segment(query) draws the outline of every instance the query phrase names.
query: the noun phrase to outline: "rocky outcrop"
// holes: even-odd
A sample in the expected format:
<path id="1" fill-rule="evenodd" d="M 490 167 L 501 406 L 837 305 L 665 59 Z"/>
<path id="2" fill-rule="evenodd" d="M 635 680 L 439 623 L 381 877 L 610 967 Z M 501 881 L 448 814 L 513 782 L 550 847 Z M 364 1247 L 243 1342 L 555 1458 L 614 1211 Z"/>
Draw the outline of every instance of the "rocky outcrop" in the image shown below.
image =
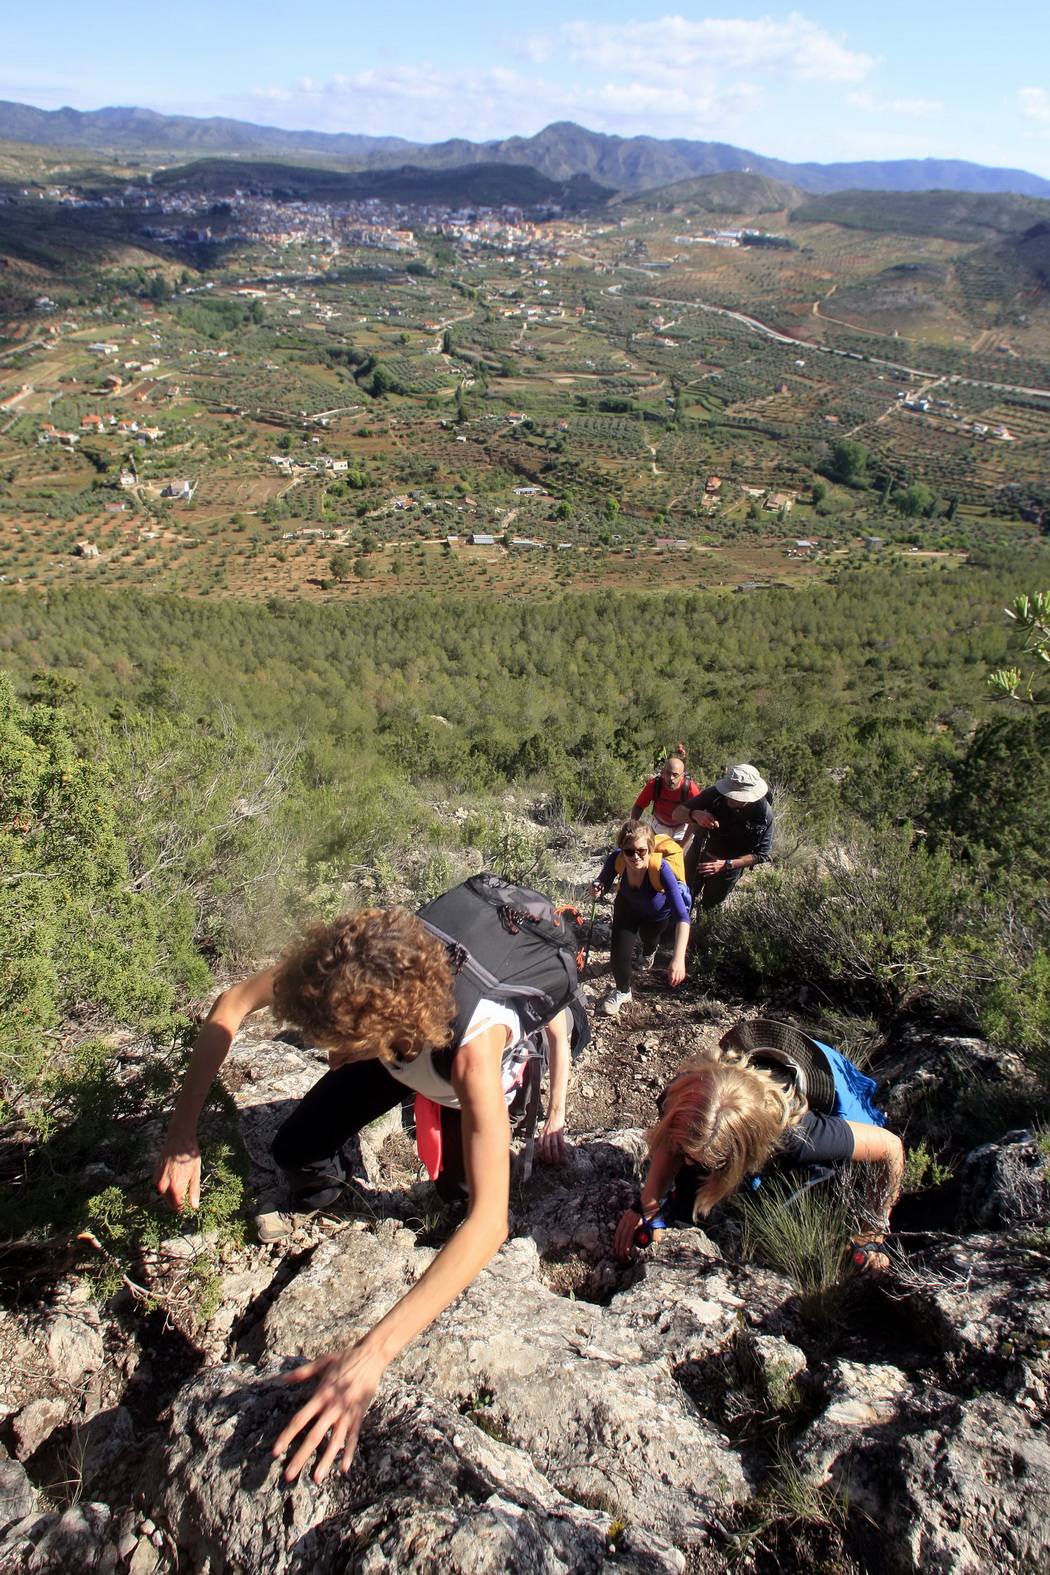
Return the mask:
<path id="1" fill-rule="evenodd" d="M 614 1224 L 634 1196 L 644 1145 L 640 1129 L 576 1134 L 564 1167 L 537 1167 L 531 1185 L 514 1191 L 510 1239 L 464 1294 L 393 1363 L 367 1416 L 351 1473 L 285 1484 L 271 1446 L 304 1394 L 281 1377 L 293 1363 L 347 1343 L 374 1323 L 428 1267 L 443 1237 L 431 1192 L 419 1183 L 396 1114 L 360 1144 L 357 1217 L 304 1223 L 286 1247 L 248 1248 L 222 1265 L 224 1300 L 200 1343 L 206 1362 L 174 1388 L 169 1413 L 144 1419 L 133 1394 L 97 1399 L 100 1354 L 114 1349 L 114 1330 L 83 1295 L 47 1310 L 21 1352 L 36 1351 L 50 1390 L 23 1390 L 5 1436 L 25 1464 L 0 1459 L 0 1571 L 28 1575 L 100 1569 L 119 1575 L 378 1575 L 401 1569 L 444 1575 L 564 1575 L 608 1569 L 713 1575 L 781 1505 L 804 1543 L 807 1511 L 837 1542 L 838 1567 L 913 1575 L 985 1575 L 989 1569 L 1041 1569 L 1050 1562 L 1050 1256 L 1044 1235 L 1050 1212 L 1041 1147 L 1028 1132 L 973 1151 L 962 1165 L 952 1203 L 960 1222 L 900 1238 L 888 1277 L 837 1289 L 824 1308 L 801 1299 L 786 1276 L 739 1258 L 733 1221 L 667 1232 L 632 1265 L 611 1258 Z M 277 1121 L 319 1069 L 312 1055 L 276 1041 L 232 1061 L 259 1186 L 269 1181 L 266 1145 Z M 997 1086 L 1002 1059 L 977 1042 L 939 1039 L 935 1053 L 956 1073 Z M 74 1456 L 83 1470 L 85 1502 L 63 1511 L 48 1507 L 35 1488 Z M 904 1101 L 922 1097 L 922 1065 L 901 1066 Z M 202 1244 L 174 1235 L 157 1253 L 173 1260 Z M 659 1056 L 653 1035 L 636 1049 Z"/>
<path id="2" fill-rule="evenodd" d="M 169 1438 L 156 1448 L 145 1469 L 143 1490 L 196 1570 L 242 1569 L 260 1575 L 309 1570 L 367 1574 L 410 1569 L 424 1575 L 562 1575 L 602 1571 L 608 1560 L 638 1575 L 677 1575 L 686 1568 L 683 1555 L 644 1529 L 626 1526 L 606 1509 L 584 1507 L 556 1491 L 523 1451 L 482 1430 L 452 1405 L 424 1397 L 412 1386 L 390 1379 L 373 1405 L 352 1474 L 333 1473 L 321 1487 L 305 1477 L 291 1487 L 283 1481 L 269 1445 L 302 1397 L 269 1369 L 240 1365 L 209 1369 L 178 1399 Z"/>

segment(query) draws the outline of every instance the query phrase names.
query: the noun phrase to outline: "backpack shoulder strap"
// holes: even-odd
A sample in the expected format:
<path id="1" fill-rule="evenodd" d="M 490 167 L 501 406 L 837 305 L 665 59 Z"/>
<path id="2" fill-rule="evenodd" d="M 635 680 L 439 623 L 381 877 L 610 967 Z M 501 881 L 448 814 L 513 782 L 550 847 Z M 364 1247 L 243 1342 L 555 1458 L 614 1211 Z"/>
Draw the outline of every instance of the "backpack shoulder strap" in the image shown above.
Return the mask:
<path id="1" fill-rule="evenodd" d="M 664 861 L 663 855 L 659 850 L 655 849 L 649 856 L 648 873 L 650 883 L 654 890 L 658 892 L 663 890 L 662 870 Z"/>

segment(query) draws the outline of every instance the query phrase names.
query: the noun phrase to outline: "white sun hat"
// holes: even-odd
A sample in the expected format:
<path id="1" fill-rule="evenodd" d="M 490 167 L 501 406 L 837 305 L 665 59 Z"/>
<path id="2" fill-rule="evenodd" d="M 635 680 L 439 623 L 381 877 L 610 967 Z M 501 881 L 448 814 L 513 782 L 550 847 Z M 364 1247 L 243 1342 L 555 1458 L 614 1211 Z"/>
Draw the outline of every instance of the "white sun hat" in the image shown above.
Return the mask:
<path id="1" fill-rule="evenodd" d="M 768 785 L 754 766 L 746 763 L 740 763 L 729 768 L 725 776 L 715 783 L 715 789 L 730 801 L 743 804 L 755 802 L 765 797 L 768 791 Z"/>

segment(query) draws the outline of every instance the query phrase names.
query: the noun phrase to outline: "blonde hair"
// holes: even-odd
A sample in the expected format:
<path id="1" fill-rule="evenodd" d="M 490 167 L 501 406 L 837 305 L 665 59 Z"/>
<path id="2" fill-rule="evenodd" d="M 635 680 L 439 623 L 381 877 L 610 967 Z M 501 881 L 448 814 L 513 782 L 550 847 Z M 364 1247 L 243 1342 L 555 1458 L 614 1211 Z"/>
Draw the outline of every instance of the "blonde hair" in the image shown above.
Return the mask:
<path id="1" fill-rule="evenodd" d="M 685 1065 L 666 1092 L 660 1120 L 645 1134 L 650 1153 L 660 1150 L 670 1153 L 682 1164 L 690 1162 L 709 1172 L 707 1180 L 698 1188 L 693 1213 L 694 1221 L 708 1214 L 714 1206 L 737 1190 L 748 1175 L 762 1171 L 774 1152 L 784 1131 L 798 1120 L 808 1107 L 796 1095 L 783 1088 L 769 1072 L 750 1066 L 738 1051 L 706 1051 Z"/>
<path id="2" fill-rule="evenodd" d="M 620 829 L 617 839 L 617 846 L 621 851 L 625 842 L 633 838 L 640 838 L 646 842 L 648 853 L 653 853 L 655 846 L 655 834 L 652 828 L 648 823 L 633 818 L 627 820 Z"/>
<path id="3" fill-rule="evenodd" d="M 446 950 L 414 915 L 402 909 L 357 911 L 309 929 L 301 942 L 287 950 L 274 980 L 275 1007 L 283 1019 L 304 1030 L 320 1047 L 340 1050 L 347 1059 L 414 1060 L 428 1043 L 438 1047 L 449 1042 L 456 1009 L 452 991 L 452 970 Z"/>

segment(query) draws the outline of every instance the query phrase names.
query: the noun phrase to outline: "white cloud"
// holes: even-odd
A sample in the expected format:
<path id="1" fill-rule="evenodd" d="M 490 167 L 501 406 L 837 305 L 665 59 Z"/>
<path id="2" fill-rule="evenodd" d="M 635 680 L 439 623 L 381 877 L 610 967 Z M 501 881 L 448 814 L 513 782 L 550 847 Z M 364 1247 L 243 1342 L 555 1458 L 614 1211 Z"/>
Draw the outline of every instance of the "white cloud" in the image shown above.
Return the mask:
<path id="1" fill-rule="evenodd" d="M 846 101 L 850 106 L 863 112 L 882 115 L 895 115 L 907 118 L 924 118 L 943 112 L 944 106 L 943 102 L 918 98 L 914 99 L 905 99 L 879 100 L 869 93 L 854 92 L 847 95 Z"/>
<path id="2" fill-rule="evenodd" d="M 1023 87 L 1018 90 L 1017 99 L 1022 115 L 1040 122 L 1050 122 L 1050 96 L 1043 87 Z"/>
<path id="3" fill-rule="evenodd" d="M 701 90 L 714 85 L 728 73 L 756 74 L 774 81 L 852 82 L 862 80 L 876 63 L 872 56 L 848 50 L 838 39 L 796 12 L 785 21 L 704 18 L 695 22 L 681 16 L 666 16 L 652 21 L 620 23 L 568 22 L 544 37 L 535 36 L 526 42 L 533 59 L 546 59 L 566 48 L 573 63 L 596 71 L 620 74 L 657 84 L 700 82 Z"/>
<path id="4" fill-rule="evenodd" d="M 861 82 L 877 63 L 872 56 L 847 49 L 840 40 L 796 12 L 785 20 L 689 19 L 679 16 L 619 24 L 572 20 L 544 34 L 512 41 L 514 66 L 441 69 L 427 63 L 381 67 L 336 76 L 325 82 L 304 79 L 289 89 L 258 90 L 250 113 L 258 114 L 262 99 L 284 124 L 381 134 L 394 131 L 411 139 L 429 140 L 458 135 L 480 140 L 534 132 L 552 120 L 577 119 L 593 129 L 622 133 L 729 139 L 747 134 L 751 120 L 792 84 L 821 82 L 830 85 Z"/>
<path id="5" fill-rule="evenodd" d="M 749 82 L 722 83 L 715 87 L 695 81 L 659 84 L 638 79 L 587 83 L 577 77 L 568 84 L 504 68 L 444 70 L 425 63 L 337 75 L 325 82 L 304 78 L 290 88 L 258 89 L 242 111 L 230 105 L 225 112 L 277 118 L 282 125 L 380 135 L 394 132 L 411 140 L 435 140 L 457 135 L 479 141 L 535 132 L 552 121 L 572 119 L 594 129 L 633 135 L 707 137 L 739 128 L 764 100 L 762 91 Z"/>

